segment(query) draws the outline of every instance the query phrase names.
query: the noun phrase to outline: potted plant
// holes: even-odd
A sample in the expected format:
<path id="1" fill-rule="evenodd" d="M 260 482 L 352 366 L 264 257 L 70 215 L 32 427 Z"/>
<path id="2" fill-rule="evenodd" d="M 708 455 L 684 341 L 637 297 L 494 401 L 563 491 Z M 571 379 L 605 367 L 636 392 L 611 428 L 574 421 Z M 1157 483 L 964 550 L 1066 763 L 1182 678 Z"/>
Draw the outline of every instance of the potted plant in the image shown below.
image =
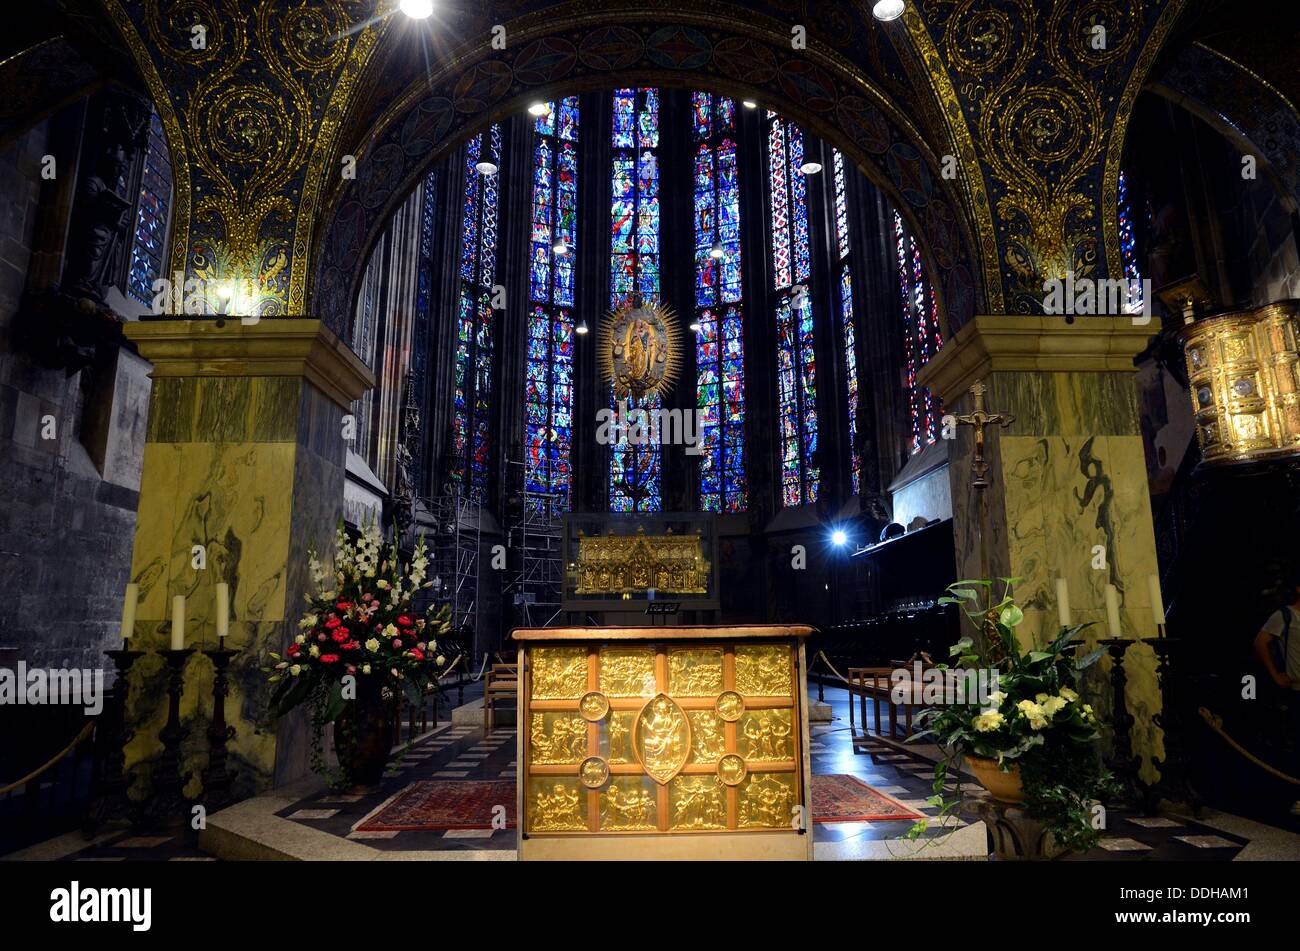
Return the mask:
<path id="1" fill-rule="evenodd" d="M 437 689 L 439 673 L 445 668 L 446 658 L 439 650 L 439 641 L 449 628 L 449 606 L 422 614 L 413 606 L 416 593 L 432 584 L 425 580 L 428 561 L 425 543 L 421 537 L 409 565 L 403 565 L 397 543 L 384 541 L 376 524 L 367 525 L 354 543 L 340 521 L 336 539 L 332 572 L 326 570 L 313 550 L 309 556 L 309 571 L 316 593 L 306 595 L 309 606 L 284 654 L 271 653 L 272 712 L 277 718 L 306 703 L 312 712 L 312 766 L 318 773 L 326 773 L 322 740 L 325 724 L 334 723 L 334 743 L 343 780 L 356 786 L 378 786 L 391 749 L 392 723 L 398 696 L 404 694 L 412 704 L 422 703 L 426 692 Z"/>
<path id="2" fill-rule="evenodd" d="M 1009 815 L 1026 819 L 1024 835 L 1006 845 L 1020 857 L 1042 857 L 1090 848 L 1100 836 L 1093 809 L 1101 796 L 1111 791 L 1111 778 L 1100 759 L 1096 713 L 1079 695 L 1079 673 L 1098 661 L 1103 650 L 1076 657 L 1084 624 L 1062 629 L 1047 646 L 1022 649 L 1015 630 L 1025 617 L 1011 594 L 1017 579 L 1003 579 L 1003 597 L 994 604 L 992 581 L 964 581 L 953 584 L 939 603 L 959 604 L 976 629 L 975 637 L 965 636 L 949 650 L 956 669 L 996 672 L 996 688 L 985 697 L 961 696 L 961 685 L 972 681 L 954 676 L 951 681 L 959 686 L 956 702 L 928 708 L 918 715 L 913 741 L 928 737 L 945 751 L 945 759 L 935 765 L 933 802 L 945 816 L 960 804 L 944 797 L 944 781 L 960 758 L 998 802 L 1015 806 Z M 1001 809 L 997 825 L 1007 825 L 1008 810 Z"/>

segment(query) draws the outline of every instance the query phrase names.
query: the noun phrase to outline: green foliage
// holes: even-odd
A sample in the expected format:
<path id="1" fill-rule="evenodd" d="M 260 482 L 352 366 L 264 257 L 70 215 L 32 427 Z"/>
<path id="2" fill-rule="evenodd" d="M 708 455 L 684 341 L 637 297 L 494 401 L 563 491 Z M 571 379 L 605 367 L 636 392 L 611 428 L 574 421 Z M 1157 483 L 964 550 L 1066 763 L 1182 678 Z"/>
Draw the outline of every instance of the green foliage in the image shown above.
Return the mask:
<path id="1" fill-rule="evenodd" d="M 963 637 L 949 650 L 958 667 L 994 669 L 998 674 L 997 690 L 985 706 L 961 703 L 924 709 L 916 718 L 912 741 L 928 738 L 946 750 L 947 760 L 935 765 L 933 801 L 944 818 L 957 808 L 958 802 L 944 797 L 943 780 L 961 755 L 996 760 L 1005 771 L 1019 766 L 1028 815 L 1044 822 L 1059 844 L 1078 851 L 1092 846 L 1101 833 L 1092 826 L 1092 805 L 1113 786 L 1097 752 L 1097 717 L 1078 693 L 1079 673 L 1099 660 L 1102 650 L 1077 657 L 1083 624 L 1062 629 L 1048 646 L 1021 652 L 1015 630 L 1025 617 L 1013 599 L 1013 586 L 1021 579 L 1003 578 L 1003 596 L 995 602 L 992 581 L 959 581 L 940 602 L 958 604 L 976 629 L 976 637 Z M 908 834 L 915 837 L 925 829 L 922 822 Z"/>

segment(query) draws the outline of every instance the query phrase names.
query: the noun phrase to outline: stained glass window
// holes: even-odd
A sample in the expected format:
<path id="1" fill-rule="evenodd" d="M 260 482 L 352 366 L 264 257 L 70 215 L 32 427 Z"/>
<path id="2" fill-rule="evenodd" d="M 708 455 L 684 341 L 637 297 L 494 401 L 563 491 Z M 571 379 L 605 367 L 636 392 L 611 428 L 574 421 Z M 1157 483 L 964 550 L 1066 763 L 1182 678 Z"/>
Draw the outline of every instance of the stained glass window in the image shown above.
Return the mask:
<path id="1" fill-rule="evenodd" d="M 170 213 L 172 196 L 172 168 L 160 118 L 154 110 L 151 119 L 141 173 L 139 194 L 133 230 L 126 292 L 139 301 L 148 304 L 155 296 L 151 286 L 161 273 L 165 256 L 164 246 Z"/>
<path id="2" fill-rule="evenodd" d="M 550 105 L 550 111 L 536 119 L 533 172 L 530 291 L 525 379 L 526 480 L 529 491 L 553 493 L 567 506 L 571 484 L 570 455 L 572 441 L 574 306 L 573 264 L 576 252 L 578 97 L 568 97 Z"/>
<path id="3" fill-rule="evenodd" d="M 1144 312 L 1145 298 L 1142 277 L 1138 264 L 1135 234 L 1133 225 L 1127 177 L 1125 171 L 1120 169 L 1118 183 L 1118 221 L 1119 239 L 1125 280 L 1127 284 L 1126 311 L 1131 314 Z"/>
<path id="4" fill-rule="evenodd" d="M 659 98 L 657 89 L 619 89 L 612 97 L 612 166 L 610 306 L 615 310 L 630 303 L 658 304 L 660 291 Z M 659 511 L 661 507 L 661 452 L 658 443 L 629 445 L 625 429 L 620 440 L 611 446 L 609 494 L 611 511 Z M 620 416 L 658 411 L 661 401 L 657 393 L 641 399 L 627 399 L 623 408 L 616 400 L 612 404 Z"/>
<path id="5" fill-rule="evenodd" d="M 744 455 L 744 402 L 743 301 L 734 100 L 697 91 L 692 96 L 695 149 L 695 232 L 697 401 L 701 438 L 700 504 L 703 511 L 744 512 L 748 501 Z"/>
<path id="6" fill-rule="evenodd" d="M 493 125 L 489 131 L 473 138 L 467 145 L 464 175 L 464 198 L 462 224 L 461 287 L 456 324 L 452 442 L 449 470 L 451 477 L 472 498 L 482 500 L 490 472 L 492 375 L 495 315 L 492 304 L 496 264 L 499 186 L 496 173 L 483 175 L 476 167 L 483 160 L 501 166 L 501 126 Z"/>
<path id="7" fill-rule="evenodd" d="M 794 506 L 817 500 L 819 473 L 815 463 L 818 436 L 816 367 L 813 345 L 813 318 L 808 283 L 811 274 L 806 186 L 801 167 L 804 162 L 804 142 L 802 129 L 769 111 L 767 115 L 768 150 L 767 165 L 774 289 L 778 292 L 775 317 L 777 334 L 777 387 L 781 461 L 782 505 Z"/>
<path id="8" fill-rule="evenodd" d="M 918 452 L 936 440 L 941 409 L 939 402 L 926 387 L 919 385 L 917 378 L 919 371 L 942 345 L 936 301 L 932 288 L 927 282 L 920 251 L 914 236 L 906 228 L 900 215 L 895 211 L 894 218 L 896 246 L 904 324 L 906 374 L 911 424 L 911 452 Z"/>
<path id="9" fill-rule="evenodd" d="M 840 309 L 840 319 L 843 333 L 851 484 L 854 494 L 861 493 L 861 476 L 862 462 L 859 441 L 859 386 L 857 370 L 856 333 L 852 277 L 849 257 L 850 249 L 847 204 L 847 184 L 845 166 L 842 153 L 833 149 L 833 205 L 836 242 L 840 272 L 838 293 Z"/>

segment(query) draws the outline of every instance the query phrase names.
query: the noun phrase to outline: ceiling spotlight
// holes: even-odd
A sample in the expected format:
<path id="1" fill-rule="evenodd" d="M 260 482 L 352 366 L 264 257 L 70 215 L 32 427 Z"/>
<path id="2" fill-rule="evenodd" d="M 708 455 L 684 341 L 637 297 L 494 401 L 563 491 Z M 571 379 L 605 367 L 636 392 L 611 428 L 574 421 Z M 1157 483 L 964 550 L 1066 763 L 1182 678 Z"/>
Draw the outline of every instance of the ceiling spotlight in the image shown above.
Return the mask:
<path id="1" fill-rule="evenodd" d="M 541 117 L 550 113 L 551 109 L 550 104 L 545 102 L 536 102 L 529 105 L 527 109 L 528 113 L 536 117 Z"/>
<path id="2" fill-rule="evenodd" d="M 873 18 L 883 22 L 895 20 L 903 14 L 906 5 L 904 0 L 877 0 L 872 9 Z"/>
<path id="3" fill-rule="evenodd" d="M 754 100 L 742 100 L 743 107 L 747 109 L 753 109 L 757 108 L 757 104 Z"/>
<path id="4" fill-rule="evenodd" d="M 584 335 L 588 333 L 588 327 L 585 319 L 580 321 L 575 330 L 576 333 L 580 335 Z"/>
<path id="5" fill-rule="evenodd" d="M 699 333 L 702 328 L 701 324 L 698 319 L 691 320 L 693 321 L 689 324 L 689 328 L 692 332 Z"/>
<path id="6" fill-rule="evenodd" d="M 553 245 L 552 250 L 555 255 L 560 256 L 567 255 L 569 252 L 569 248 L 563 238 L 557 238 Z"/>
<path id="7" fill-rule="evenodd" d="M 484 160 L 476 163 L 475 168 L 479 174 L 487 176 L 495 175 L 498 171 L 498 165 L 488 160 Z"/>
<path id="8" fill-rule="evenodd" d="M 710 250 L 710 257 L 717 259 L 724 258 L 725 250 L 720 240 L 715 240 Z"/>
<path id="9" fill-rule="evenodd" d="M 820 163 L 813 161 L 805 161 L 800 167 L 800 172 L 805 175 L 813 175 L 821 172 L 823 167 Z"/>
<path id="10" fill-rule="evenodd" d="M 841 529 L 837 529 L 833 531 L 831 538 L 832 543 L 837 547 L 842 547 L 847 543 L 848 539 L 847 534 Z"/>
<path id="11" fill-rule="evenodd" d="M 402 12 L 412 19 L 426 19 L 432 15 L 433 11 L 433 0 L 400 0 L 399 7 Z"/>

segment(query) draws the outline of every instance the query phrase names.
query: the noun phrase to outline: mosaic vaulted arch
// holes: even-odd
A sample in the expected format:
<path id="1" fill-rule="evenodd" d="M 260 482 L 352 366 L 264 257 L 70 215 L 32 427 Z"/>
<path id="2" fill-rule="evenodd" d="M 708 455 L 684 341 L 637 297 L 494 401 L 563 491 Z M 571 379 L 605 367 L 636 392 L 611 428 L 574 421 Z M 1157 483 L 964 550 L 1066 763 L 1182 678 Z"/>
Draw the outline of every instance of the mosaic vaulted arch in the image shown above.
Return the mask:
<path id="1" fill-rule="evenodd" d="M 1185 0 L 1053 2 L 1038 0 L 914 0 L 903 19 L 914 42 L 922 51 L 958 141 L 957 155 L 976 157 L 988 191 L 985 201 L 993 212 L 990 231 L 979 236 L 982 248 L 995 247 L 1007 313 L 1041 313 L 1044 281 L 1072 271 L 1078 277 L 1121 276 L 1115 218 L 1120 157 L 1129 115 L 1151 65 L 1186 6 Z M 961 133 L 970 135 L 970 149 L 961 148 Z M 976 220 L 985 220 L 975 195 Z"/>
<path id="2" fill-rule="evenodd" d="M 726 14 L 700 11 L 695 12 L 602 10 L 598 16 L 578 14 L 572 5 L 505 26 L 512 39 L 505 50 L 491 50 L 486 43 L 426 76 L 422 75 L 372 124 L 358 148 L 357 180 L 342 183 L 324 204 L 329 216 L 320 225 L 310 311 L 342 328 L 349 316 L 360 262 L 396 205 L 429 165 L 462 139 L 535 99 L 624 84 L 709 89 L 735 96 L 756 98 L 839 148 L 885 190 L 916 229 L 939 277 L 939 296 L 951 330 L 966 322 L 985 304 L 968 220 L 939 172 L 937 160 L 923 135 L 895 105 L 839 54 L 810 40 L 809 50 L 791 50 L 787 25 L 771 23 L 766 30 L 752 28 L 761 16 L 747 11 L 748 28 L 718 28 Z M 857 20 L 840 23 L 847 36 L 868 27 Z M 877 37 L 876 56 L 887 55 Z"/>

